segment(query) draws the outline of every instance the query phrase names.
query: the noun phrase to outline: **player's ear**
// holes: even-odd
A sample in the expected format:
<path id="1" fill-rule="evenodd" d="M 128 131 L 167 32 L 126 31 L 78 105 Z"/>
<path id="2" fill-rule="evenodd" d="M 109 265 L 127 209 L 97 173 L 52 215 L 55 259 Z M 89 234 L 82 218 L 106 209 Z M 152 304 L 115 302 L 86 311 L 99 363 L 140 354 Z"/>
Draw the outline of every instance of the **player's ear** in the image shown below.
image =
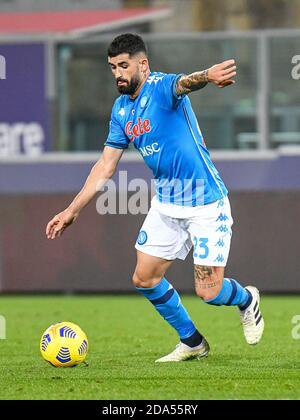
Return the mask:
<path id="1" fill-rule="evenodd" d="M 148 69 L 149 65 L 147 57 L 144 57 L 139 60 L 139 62 L 140 68 L 143 73 L 146 73 Z"/>

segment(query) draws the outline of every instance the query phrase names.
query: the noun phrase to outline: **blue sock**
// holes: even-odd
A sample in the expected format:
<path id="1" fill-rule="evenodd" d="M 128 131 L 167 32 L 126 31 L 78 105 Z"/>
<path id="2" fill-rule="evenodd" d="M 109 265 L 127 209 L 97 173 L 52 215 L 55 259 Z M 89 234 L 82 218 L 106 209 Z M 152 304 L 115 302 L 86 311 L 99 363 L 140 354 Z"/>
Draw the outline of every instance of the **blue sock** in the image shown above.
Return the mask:
<path id="1" fill-rule="evenodd" d="M 240 310 L 244 310 L 252 303 L 252 297 L 250 293 L 235 280 L 231 279 L 224 279 L 223 285 L 221 290 L 217 297 L 209 301 L 205 302 L 210 305 L 221 306 L 225 305 L 226 306 L 239 306 Z"/>
<path id="2" fill-rule="evenodd" d="M 188 313 L 182 304 L 178 293 L 164 277 L 159 284 L 152 288 L 137 288 L 137 290 L 149 300 L 160 314 L 177 332 L 179 334 L 180 340 L 191 347 L 195 347 L 201 344 L 203 338 L 196 328 Z"/>

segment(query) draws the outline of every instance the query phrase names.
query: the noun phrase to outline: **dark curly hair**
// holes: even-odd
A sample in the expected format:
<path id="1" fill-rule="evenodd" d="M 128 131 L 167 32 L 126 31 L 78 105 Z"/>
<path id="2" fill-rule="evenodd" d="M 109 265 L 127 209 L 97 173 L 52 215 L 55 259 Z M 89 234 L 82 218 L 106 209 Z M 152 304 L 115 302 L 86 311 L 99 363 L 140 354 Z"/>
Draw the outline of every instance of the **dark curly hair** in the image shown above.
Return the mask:
<path id="1" fill-rule="evenodd" d="M 136 34 L 126 33 L 127 34 L 122 34 L 118 36 L 113 40 L 108 49 L 108 57 L 115 57 L 119 55 L 124 53 L 128 53 L 130 57 L 141 52 L 145 53 L 147 56 L 147 48 L 143 40 L 140 36 Z"/>

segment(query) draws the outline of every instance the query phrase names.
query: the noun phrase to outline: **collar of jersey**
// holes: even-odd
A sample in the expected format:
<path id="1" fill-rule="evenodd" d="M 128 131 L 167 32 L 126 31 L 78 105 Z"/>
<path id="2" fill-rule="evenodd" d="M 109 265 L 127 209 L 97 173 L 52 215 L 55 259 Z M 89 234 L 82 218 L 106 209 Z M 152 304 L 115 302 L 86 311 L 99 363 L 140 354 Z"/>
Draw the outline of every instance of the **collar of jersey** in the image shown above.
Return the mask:
<path id="1" fill-rule="evenodd" d="M 152 74 L 152 72 L 151 72 L 148 77 L 145 81 L 145 82 L 142 88 L 137 97 L 133 99 L 128 95 L 128 100 L 132 103 L 136 101 L 136 99 L 137 101 L 140 96 L 141 98 L 141 95 L 146 86 L 147 82 L 149 78 Z"/>

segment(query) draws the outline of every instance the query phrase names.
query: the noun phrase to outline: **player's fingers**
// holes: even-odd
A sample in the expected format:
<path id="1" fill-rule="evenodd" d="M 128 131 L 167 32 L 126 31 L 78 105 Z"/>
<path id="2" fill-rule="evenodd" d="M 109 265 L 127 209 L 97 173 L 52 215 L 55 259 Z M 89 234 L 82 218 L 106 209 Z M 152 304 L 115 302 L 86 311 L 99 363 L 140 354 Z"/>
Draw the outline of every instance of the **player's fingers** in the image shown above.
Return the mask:
<path id="1" fill-rule="evenodd" d="M 64 229 L 65 224 L 64 221 L 60 221 L 54 228 L 53 230 L 52 239 L 54 239 L 59 236 L 60 232 Z"/>
<path id="2" fill-rule="evenodd" d="M 220 84 L 219 86 L 220 88 L 224 88 L 231 85 L 237 83 L 233 80 L 228 80 L 230 81 L 226 81 Z"/>
<path id="3" fill-rule="evenodd" d="M 49 235 L 52 228 L 54 222 L 53 221 L 52 219 L 47 225 L 46 229 L 46 233 L 47 237 Z"/>
<path id="4" fill-rule="evenodd" d="M 230 66 L 231 66 L 235 65 L 235 61 L 236 60 L 233 59 L 225 61 L 220 64 L 220 68 L 225 69 Z"/>
<path id="5" fill-rule="evenodd" d="M 232 77 L 236 76 L 237 72 L 234 71 L 230 73 L 225 76 L 223 76 L 221 82 L 226 81 L 232 79 Z"/>
<path id="6" fill-rule="evenodd" d="M 56 229 L 59 223 L 59 220 L 55 219 L 49 223 L 49 226 L 47 234 L 47 238 L 50 239 L 54 239 L 55 237 L 55 235 Z"/>
<path id="7" fill-rule="evenodd" d="M 58 222 L 54 223 L 51 227 L 48 235 L 48 239 L 54 239 L 56 237 L 57 231 Z"/>
<path id="8" fill-rule="evenodd" d="M 59 231 L 56 230 L 56 229 L 52 229 L 54 230 L 52 231 L 50 239 L 53 239 L 51 240 L 55 239 L 58 235 Z"/>
<path id="9" fill-rule="evenodd" d="M 53 226 L 50 231 L 49 234 L 48 238 L 50 239 L 54 239 L 55 237 L 55 227 Z"/>
<path id="10" fill-rule="evenodd" d="M 231 73 L 236 71 L 237 70 L 237 66 L 232 66 L 222 71 L 222 74 L 225 76 Z"/>
<path id="11" fill-rule="evenodd" d="M 59 223 L 60 220 L 58 216 L 56 215 L 48 224 L 46 228 L 46 233 L 48 234 L 53 227 L 54 226 L 58 223 Z"/>
<path id="12" fill-rule="evenodd" d="M 54 228 L 56 225 L 56 224 L 54 221 L 53 223 L 49 223 L 49 225 L 47 227 L 47 238 L 50 239 L 53 233 Z"/>
<path id="13" fill-rule="evenodd" d="M 58 232 L 57 237 L 61 237 L 63 234 L 65 230 L 65 228 L 63 228 Z"/>

